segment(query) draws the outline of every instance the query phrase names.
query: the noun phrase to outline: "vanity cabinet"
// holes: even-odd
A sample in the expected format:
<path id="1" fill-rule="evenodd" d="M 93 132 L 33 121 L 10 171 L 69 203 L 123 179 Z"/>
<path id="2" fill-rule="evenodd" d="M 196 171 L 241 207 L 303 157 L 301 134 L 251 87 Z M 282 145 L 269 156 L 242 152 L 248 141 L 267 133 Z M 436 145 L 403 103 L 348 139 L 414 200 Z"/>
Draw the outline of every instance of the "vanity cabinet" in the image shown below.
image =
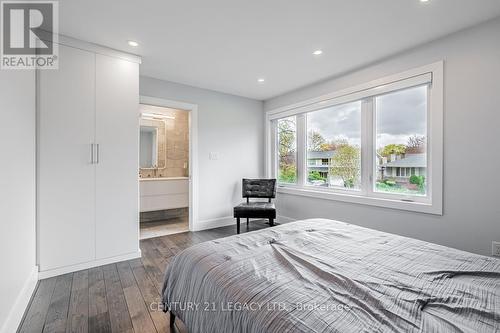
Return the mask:
<path id="1" fill-rule="evenodd" d="M 126 57 L 103 48 L 86 47 L 83 43 L 70 42 L 59 45 L 59 70 L 41 70 L 37 72 L 38 152 L 38 185 L 37 204 L 39 266 L 41 278 L 102 264 L 140 256 L 138 238 L 139 219 L 137 174 L 138 170 L 139 122 L 138 114 L 139 100 L 139 58 L 132 56 Z"/>

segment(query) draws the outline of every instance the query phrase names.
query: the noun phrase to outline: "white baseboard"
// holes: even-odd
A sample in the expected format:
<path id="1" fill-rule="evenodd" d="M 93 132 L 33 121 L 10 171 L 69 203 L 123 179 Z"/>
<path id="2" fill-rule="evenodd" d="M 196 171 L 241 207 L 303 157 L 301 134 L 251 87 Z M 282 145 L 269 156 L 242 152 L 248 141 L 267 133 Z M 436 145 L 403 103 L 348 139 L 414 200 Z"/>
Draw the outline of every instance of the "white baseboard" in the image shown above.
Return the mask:
<path id="1" fill-rule="evenodd" d="M 226 217 L 217 218 L 213 219 L 205 220 L 198 221 L 195 225 L 193 229 L 195 229 L 192 231 L 198 231 L 216 228 L 231 225 L 236 225 L 236 221 L 234 217 L 230 216 L 226 216 Z"/>
<path id="2" fill-rule="evenodd" d="M 230 215 L 225 217 L 218 218 L 212 219 L 199 221 L 196 223 L 193 231 L 198 231 L 216 228 L 231 225 L 236 225 L 236 219 Z M 295 221 L 296 219 L 280 215 L 278 215 L 276 221 L 276 222 L 281 223 L 285 223 Z"/>
<path id="3" fill-rule="evenodd" d="M 35 266 L 27 279 L 24 284 L 23 287 L 14 303 L 3 325 L 0 329 L 0 333 L 7 333 L 16 332 L 18 327 L 20 324 L 23 317 L 25 311 L 36 288 L 38 279 L 38 268 L 39 267 Z"/>
<path id="4" fill-rule="evenodd" d="M 277 222 L 280 223 L 284 223 L 296 221 L 296 219 L 288 217 L 282 215 L 278 215 L 277 218 Z"/>
<path id="5" fill-rule="evenodd" d="M 123 255 L 107 258 L 92 261 L 58 268 L 49 270 L 41 271 L 38 274 L 39 279 L 45 279 L 56 276 L 77 271 L 91 268 L 123 261 L 139 258 L 141 257 L 141 250 Z"/>

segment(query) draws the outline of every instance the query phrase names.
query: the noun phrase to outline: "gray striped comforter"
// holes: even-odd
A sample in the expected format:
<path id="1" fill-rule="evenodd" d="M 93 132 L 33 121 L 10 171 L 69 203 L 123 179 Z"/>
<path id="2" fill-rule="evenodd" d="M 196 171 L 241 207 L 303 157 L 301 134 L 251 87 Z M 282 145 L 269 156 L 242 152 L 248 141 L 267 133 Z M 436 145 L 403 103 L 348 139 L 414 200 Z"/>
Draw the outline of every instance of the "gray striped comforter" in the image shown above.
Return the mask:
<path id="1" fill-rule="evenodd" d="M 413 239 L 402 237 L 332 220 L 313 219 L 290 223 L 275 227 L 198 244 L 179 253 L 168 266 L 163 287 L 163 301 L 186 325 L 190 333 L 205 332 L 426 332 L 500 332 L 500 260 L 473 254 Z"/>

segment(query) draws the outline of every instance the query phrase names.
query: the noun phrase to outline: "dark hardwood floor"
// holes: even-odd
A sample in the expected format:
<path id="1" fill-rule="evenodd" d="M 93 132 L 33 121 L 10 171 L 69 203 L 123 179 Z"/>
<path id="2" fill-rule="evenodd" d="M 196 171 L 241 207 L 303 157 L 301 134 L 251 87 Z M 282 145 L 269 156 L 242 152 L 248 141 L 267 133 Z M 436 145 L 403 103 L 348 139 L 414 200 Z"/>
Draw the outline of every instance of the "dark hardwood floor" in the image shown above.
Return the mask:
<path id="1" fill-rule="evenodd" d="M 92 268 L 39 281 L 37 288 L 20 326 L 17 332 L 88 332 L 92 333 L 105 332 L 172 332 L 183 333 L 188 331 L 178 319 L 173 330 L 169 326 L 169 314 L 164 313 L 159 306 L 164 271 L 172 257 L 180 251 L 194 244 L 236 234 L 236 225 L 197 232 L 188 232 L 143 240 L 139 241 L 143 258 Z M 241 233 L 269 227 L 265 220 L 251 221 L 248 229 L 243 222 Z"/>

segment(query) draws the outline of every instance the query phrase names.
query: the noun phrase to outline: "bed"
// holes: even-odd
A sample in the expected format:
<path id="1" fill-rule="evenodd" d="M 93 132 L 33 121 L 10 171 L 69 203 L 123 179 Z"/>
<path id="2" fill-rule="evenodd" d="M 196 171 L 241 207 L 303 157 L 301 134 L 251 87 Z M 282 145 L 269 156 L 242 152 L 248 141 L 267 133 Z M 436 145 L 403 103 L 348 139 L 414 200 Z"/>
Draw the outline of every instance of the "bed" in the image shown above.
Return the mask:
<path id="1" fill-rule="evenodd" d="M 310 219 L 281 225 L 276 227 L 210 241 L 192 246 L 175 256 L 167 267 L 162 295 L 164 304 L 170 312 L 184 322 L 190 333 L 205 332 L 427 332 L 495 332 L 500 330 L 500 259 L 478 255 L 426 242 L 369 229 L 337 221 L 322 219 Z"/>

